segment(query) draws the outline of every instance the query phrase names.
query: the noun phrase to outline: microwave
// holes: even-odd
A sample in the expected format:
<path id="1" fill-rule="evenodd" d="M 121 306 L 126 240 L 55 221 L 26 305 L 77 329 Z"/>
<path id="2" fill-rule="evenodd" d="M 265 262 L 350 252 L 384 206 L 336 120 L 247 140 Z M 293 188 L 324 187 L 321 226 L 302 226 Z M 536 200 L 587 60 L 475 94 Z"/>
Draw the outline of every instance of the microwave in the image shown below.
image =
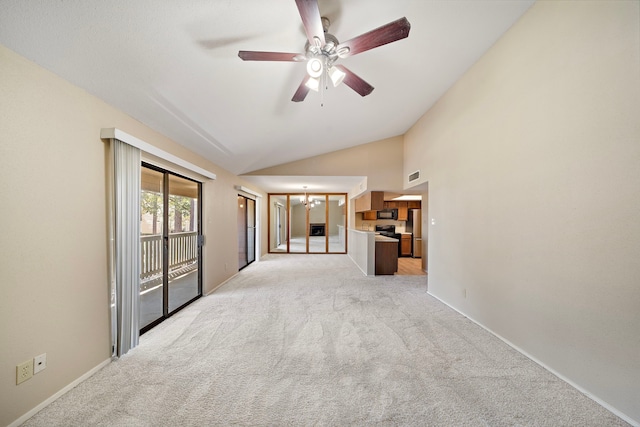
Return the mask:
<path id="1" fill-rule="evenodd" d="M 398 210 L 396 209 L 387 209 L 385 210 L 377 211 L 377 219 L 382 219 L 397 220 L 398 216 Z"/>

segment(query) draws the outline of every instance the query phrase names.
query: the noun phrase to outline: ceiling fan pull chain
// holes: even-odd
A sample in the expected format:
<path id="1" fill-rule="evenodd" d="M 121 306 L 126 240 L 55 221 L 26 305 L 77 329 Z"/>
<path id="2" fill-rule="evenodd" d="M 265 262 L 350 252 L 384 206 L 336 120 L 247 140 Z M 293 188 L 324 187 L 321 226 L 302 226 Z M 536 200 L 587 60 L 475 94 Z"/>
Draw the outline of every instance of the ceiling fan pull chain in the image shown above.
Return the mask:
<path id="1" fill-rule="evenodd" d="M 320 90 L 321 102 L 321 107 L 324 107 L 324 94 L 326 87 L 326 75 L 327 77 L 326 66 L 323 70 L 321 86 Z"/>

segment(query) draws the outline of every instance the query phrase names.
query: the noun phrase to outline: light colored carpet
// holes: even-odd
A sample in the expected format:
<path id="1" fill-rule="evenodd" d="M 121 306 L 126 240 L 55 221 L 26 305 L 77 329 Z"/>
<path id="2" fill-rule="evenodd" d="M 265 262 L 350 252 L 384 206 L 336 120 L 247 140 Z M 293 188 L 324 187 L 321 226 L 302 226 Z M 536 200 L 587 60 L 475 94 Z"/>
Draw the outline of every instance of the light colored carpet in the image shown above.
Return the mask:
<path id="1" fill-rule="evenodd" d="M 309 253 L 326 253 L 326 237 L 322 236 L 309 236 Z M 299 236 L 290 238 L 289 249 L 290 253 L 306 253 L 306 236 Z M 345 243 L 340 241 L 340 237 L 337 235 L 329 235 L 329 253 L 345 253 Z M 287 252 L 287 243 L 285 242 L 276 248 L 271 250 L 274 252 Z"/>
<path id="2" fill-rule="evenodd" d="M 282 255 L 270 255 L 246 268 L 217 292 L 200 300 L 143 336 L 140 346 L 88 379 L 26 422 L 25 426 L 201 426 L 224 425 L 399 425 L 442 426 L 614 426 L 626 423 L 462 316 L 426 294 L 426 276 L 398 276 L 364 277 L 346 255 Z"/>

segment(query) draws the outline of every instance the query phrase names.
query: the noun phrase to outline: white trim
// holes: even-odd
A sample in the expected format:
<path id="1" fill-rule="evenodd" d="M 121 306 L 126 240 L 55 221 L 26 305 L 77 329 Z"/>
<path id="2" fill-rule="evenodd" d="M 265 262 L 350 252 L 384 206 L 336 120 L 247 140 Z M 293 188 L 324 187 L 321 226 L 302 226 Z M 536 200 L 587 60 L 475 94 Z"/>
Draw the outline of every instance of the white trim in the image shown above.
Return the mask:
<path id="1" fill-rule="evenodd" d="M 238 185 L 234 186 L 234 187 L 237 191 L 241 191 L 248 194 L 259 198 L 263 196 L 262 195 L 246 187 Z"/>
<path id="2" fill-rule="evenodd" d="M 640 427 L 640 423 L 599 398 L 563 375 L 551 368 L 547 365 L 508 340 L 477 321 L 433 294 L 427 290 L 427 294 L 431 296 L 455 311 L 479 326 L 499 339 L 517 351 L 537 364 L 574 388 L 606 409 L 633 426 Z"/>
<path id="3" fill-rule="evenodd" d="M 354 264 L 359 269 L 360 269 L 364 276 L 367 276 L 367 272 L 363 270 L 359 264 L 355 261 L 351 255 L 352 254 L 347 253 L 348 256 Z"/>
<path id="4" fill-rule="evenodd" d="M 111 358 L 102 362 L 98 365 L 54 394 L 44 401 L 8 425 L 7 427 L 15 427 L 19 426 L 25 422 L 30 418 L 50 404 L 72 389 L 92 376 L 97 372 L 110 363 L 112 360 Z"/>
<path id="5" fill-rule="evenodd" d="M 236 273 L 219 284 L 211 290 L 207 292 L 204 296 L 208 296 L 210 295 L 220 288 L 226 284 L 234 278 L 240 273 L 238 272 L 236 272 Z"/>
<path id="6" fill-rule="evenodd" d="M 210 180 L 200 174 L 165 160 L 146 152 L 142 151 L 141 154 L 141 158 L 142 162 L 159 168 L 163 170 L 171 172 L 179 176 L 184 177 L 202 184 L 206 184 Z"/>
<path id="7" fill-rule="evenodd" d="M 145 152 L 190 170 L 215 181 L 216 175 L 204 169 L 156 147 L 131 135 L 116 128 L 102 128 L 100 135 L 101 139 L 117 139 L 135 147 Z"/>

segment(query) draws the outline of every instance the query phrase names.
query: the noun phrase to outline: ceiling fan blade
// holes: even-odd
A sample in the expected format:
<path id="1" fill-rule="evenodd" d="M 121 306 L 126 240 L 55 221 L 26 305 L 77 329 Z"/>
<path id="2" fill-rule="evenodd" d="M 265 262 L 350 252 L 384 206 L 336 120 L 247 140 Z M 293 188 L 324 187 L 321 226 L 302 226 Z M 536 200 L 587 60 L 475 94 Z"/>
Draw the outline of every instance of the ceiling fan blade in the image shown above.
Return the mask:
<path id="1" fill-rule="evenodd" d="M 307 82 L 310 77 L 306 74 L 302 81 L 300 85 L 294 95 L 292 99 L 293 102 L 300 102 L 304 100 L 310 90 L 306 85 Z"/>
<path id="2" fill-rule="evenodd" d="M 364 97 L 371 93 L 375 88 L 354 73 L 345 67 L 341 65 L 333 65 L 345 73 L 346 75 L 343 81 L 346 85 L 353 89 L 357 93 Z"/>
<path id="3" fill-rule="evenodd" d="M 297 53 L 269 52 L 253 51 L 239 51 L 238 55 L 242 60 L 249 61 L 292 61 L 296 62 L 305 60 L 304 55 Z"/>
<path id="4" fill-rule="evenodd" d="M 344 57 L 352 56 L 365 51 L 408 37 L 411 26 L 406 17 L 404 17 L 389 23 L 349 40 L 338 45 L 337 50 L 339 53 L 342 48 L 348 47 L 349 51 L 339 56 Z"/>
<path id="5" fill-rule="evenodd" d="M 296 4 L 298 8 L 308 40 L 311 45 L 317 45 L 314 39 L 318 38 L 319 46 L 320 47 L 324 46 L 325 42 L 324 31 L 318 5 L 317 0 L 296 0 Z"/>

